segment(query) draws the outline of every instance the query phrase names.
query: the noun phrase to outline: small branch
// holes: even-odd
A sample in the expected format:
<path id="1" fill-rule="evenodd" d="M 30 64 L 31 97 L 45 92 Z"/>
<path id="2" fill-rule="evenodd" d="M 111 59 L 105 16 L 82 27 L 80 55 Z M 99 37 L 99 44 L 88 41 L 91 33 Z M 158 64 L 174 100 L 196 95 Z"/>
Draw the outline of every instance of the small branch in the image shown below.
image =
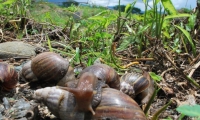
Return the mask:
<path id="1" fill-rule="evenodd" d="M 177 67 L 176 65 L 171 59 L 167 53 L 166 50 L 163 50 L 163 53 L 164 55 L 170 63 L 174 66 L 176 71 L 180 74 L 187 80 L 191 83 L 198 88 L 200 88 L 200 86 L 195 80 L 184 74 L 183 70 Z"/>

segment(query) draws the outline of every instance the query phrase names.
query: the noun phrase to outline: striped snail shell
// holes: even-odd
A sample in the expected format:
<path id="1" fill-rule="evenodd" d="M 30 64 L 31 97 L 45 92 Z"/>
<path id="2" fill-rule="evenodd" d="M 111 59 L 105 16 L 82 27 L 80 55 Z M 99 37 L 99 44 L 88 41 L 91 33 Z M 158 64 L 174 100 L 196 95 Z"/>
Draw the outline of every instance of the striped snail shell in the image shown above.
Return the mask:
<path id="1" fill-rule="evenodd" d="M 131 73 L 127 73 L 121 76 L 120 81 L 120 91 L 121 91 L 126 94 L 132 97 L 133 98 L 137 95 L 142 92 L 146 89 L 147 89 L 150 83 L 150 80 L 148 79 L 147 78 L 149 74 L 147 72 L 141 73 L 137 72 L 133 72 Z"/>
<path id="2" fill-rule="evenodd" d="M 139 106 L 132 98 L 127 95 L 123 93 L 118 90 L 110 88 L 104 88 L 102 91 L 102 99 L 100 103 L 96 109 L 95 108 L 95 113 L 97 113 L 93 116 L 86 116 L 86 119 L 89 120 L 91 117 L 91 120 L 147 120 L 147 119 L 144 113 Z"/>
<path id="3" fill-rule="evenodd" d="M 115 70 L 111 67 L 105 64 L 96 63 L 96 64 L 90 66 L 85 68 L 85 69 L 82 70 L 84 71 L 81 71 L 78 77 L 79 78 L 83 73 L 88 72 L 92 73 L 93 74 L 100 80 L 109 85 L 109 87 L 116 89 L 120 90 L 119 89 L 120 87 L 120 83 L 119 76 Z"/>
<path id="4" fill-rule="evenodd" d="M 67 72 L 69 66 L 69 62 L 57 54 L 55 53 L 49 52 L 45 52 L 40 54 L 39 55 L 32 59 L 31 68 L 33 72 L 37 77 L 38 79 L 46 81 L 51 81 L 53 80 L 57 81 L 64 77 Z"/>
<path id="5" fill-rule="evenodd" d="M 69 74 L 67 74 L 69 68 L 70 68 L 69 63 L 70 62 L 66 60 L 59 55 L 55 53 L 51 52 L 43 52 L 35 57 L 30 61 L 25 64 L 22 69 L 21 74 L 22 78 L 29 82 L 38 81 L 38 80 L 40 81 L 58 83 L 61 79 L 65 77 L 65 78 L 69 78 Z M 73 71 L 71 68 L 69 73 L 73 75 L 73 73 L 70 72 Z M 73 79 L 75 77 L 70 77 L 70 79 Z M 68 76 L 65 76 L 66 75 Z"/>
<path id="6" fill-rule="evenodd" d="M 9 91 L 15 88 L 17 83 L 18 83 L 18 74 L 16 70 L 15 72 L 14 66 L 8 64 L 3 62 L 0 62 L 0 85 L 3 90 L 8 91 Z"/>
<path id="7" fill-rule="evenodd" d="M 20 70 L 20 74 L 23 80 L 30 81 L 34 82 L 32 81 L 38 81 L 38 79 L 33 72 L 31 68 L 31 60 L 26 63 L 24 65 L 21 71 Z"/>

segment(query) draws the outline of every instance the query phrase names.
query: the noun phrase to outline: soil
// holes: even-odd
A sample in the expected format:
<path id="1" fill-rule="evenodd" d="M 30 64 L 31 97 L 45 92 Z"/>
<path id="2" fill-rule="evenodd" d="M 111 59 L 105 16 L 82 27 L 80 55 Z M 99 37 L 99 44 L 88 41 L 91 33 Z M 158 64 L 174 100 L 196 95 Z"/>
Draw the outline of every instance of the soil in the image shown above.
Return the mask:
<path id="1" fill-rule="evenodd" d="M 165 119 L 170 118 L 174 120 L 179 119 L 180 115 L 176 110 L 177 107 L 184 104 L 192 105 L 196 104 L 200 104 L 200 89 L 191 84 L 186 78 L 185 75 L 189 75 L 192 69 L 192 67 L 198 64 L 199 59 L 199 55 L 195 58 L 190 56 L 190 54 L 170 54 L 170 52 L 165 50 L 162 46 L 162 44 L 156 48 L 149 48 L 149 52 L 154 52 L 155 56 L 153 61 L 149 60 L 143 60 L 139 61 L 140 65 L 139 66 L 149 71 L 154 72 L 162 77 L 161 81 L 154 83 L 160 89 L 157 94 L 152 103 L 148 115 L 148 119 L 151 119 L 154 114 L 171 100 L 171 104 L 159 115 L 159 119 Z M 53 115 L 49 111 L 46 106 L 40 103 L 33 103 L 33 98 L 32 97 L 34 90 L 48 86 L 53 86 L 56 84 L 39 83 L 37 82 L 29 83 L 25 81 L 20 77 L 19 81 L 15 89 L 8 92 L 1 90 L 0 99 L 0 119 L 25 119 L 29 118 L 19 111 L 22 110 L 27 112 L 25 107 L 20 109 L 16 107 L 16 103 L 20 105 L 30 104 L 27 110 L 31 110 L 35 112 L 33 119 L 42 120 L 56 120 L 57 118 Z M 23 41 L 23 42 L 38 46 L 36 50 L 35 49 L 36 54 L 44 52 L 49 51 L 49 48 L 47 44 L 47 39 L 44 33 L 47 33 L 48 37 L 52 40 L 60 42 L 64 44 L 68 44 L 69 40 L 67 36 L 69 36 L 69 29 L 64 30 L 56 26 L 47 23 L 43 24 L 39 24 L 32 20 L 24 18 L 26 22 L 25 23 L 26 29 L 22 24 L 20 30 L 28 31 L 23 37 L 19 39 L 17 35 L 18 31 L 13 28 L 12 24 L 8 23 L 5 25 L 1 25 L 2 31 L 0 34 L 1 37 L 0 42 L 1 43 L 9 41 Z M 116 56 L 120 56 L 125 65 L 129 63 L 133 60 L 135 54 L 130 51 L 135 51 L 131 47 L 126 50 L 120 52 L 116 52 Z M 16 67 L 21 65 L 25 62 L 32 59 L 35 56 L 28 58 L 1 58 L 0 60 Z M 195 80 L 200 85 L 200 79 L 198 79 L 199 75 L 198 75 L 200 68 L 195 69 L 194 73 L 191 75 Z M 65 49 L 58 44 L 52 44 L 52 47 L 61 50 Z M 183 120 L 192 120 L 192 118 L 188 117 L 184 117 Z M 126 66 L 129 70 L 134 68 L 130 65 Z M 36 30 L 41 34 L 32 34 Z M 3 16 L 1 19 L 5 19 Z M 199 49 L 197 46 L 197 52 Z M 145 56 L 145 52 L 143 55 Z M 18 102 L 22 101 L 22 103 Z M 12 29 L 5 29 L 10 28 Z"/>

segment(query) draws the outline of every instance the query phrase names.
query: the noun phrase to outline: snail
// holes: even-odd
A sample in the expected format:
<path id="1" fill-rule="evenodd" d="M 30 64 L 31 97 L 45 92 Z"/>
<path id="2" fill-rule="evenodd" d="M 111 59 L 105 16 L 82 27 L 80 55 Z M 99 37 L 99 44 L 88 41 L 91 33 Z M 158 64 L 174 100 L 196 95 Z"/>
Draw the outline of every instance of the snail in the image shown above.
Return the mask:
<path id="1" fill-rule="evenodd" d="M 143 112 L 137 103 L 131 98 L 127 95 L 118 90 L 111 88 L 102 88 L 102 90 L 100 90 L 101 94 L 100 96 L 101 96 L 100 102 L 96 107 L 92 107 L 95 113 L 91 114 L 91 112 L 86 112 L 89 110 L 81 110 L 81 112 L 78 107 L 77 110 L 74 108 L 81 106 L 81 108 L 88 108 L 88 104 L 84 104 L 88 102 L 90 103 L 92 99 L 88 99 L 88 101 L 85 101 L 88 97 L 86 93 L 86 98 L 77 98 L 81 100 L 78 101 L 84 100 L 84 102 L 82 102 L 77 106 L 76 99 L 77 99 L 70 91 L 67 87 L 65 91 L 63 87 L 48 87 L 40 89 L 39 89 L 34 92 L 34 94 L 33 98 L 38 101 L 43 102 L 49 109 L 53 114 L 62 120 L 67 120 L 65 119 L 74 120 L 97 120 L 95 119 L 101 120 L 105 119 L 114 120 L 135 120 L 133 119 L 142 120 L 146 120 L 145 114 Z M 92 86 L 99 85 L 95 83 L 96 79 L 93 75 L 87 73 L 83 73 L 80 77 L 81 80 L 78 81 L 78 85 L 77 87 L 78 89 L 81 85 L 83 87 L 83 91 L 88 89 L 89 86 L 89 90 L 93 90 L 91 89 L 96 90 L 92 87 L 89 85 L 92 84 Z M 86 82 L 89 78 L 90 82 Z M 85 75 L 87 79 L 83 79 L 85 78 Z M 83 81 L 86 80 L 85 82 Z"/>
<path id="2" fill-rule="evenodd" d="M 0 86 L 1 86 L 3 90 L 8 91 L 9 91 L 15 88 L 17 83 L 18 83 L 18 74 L 16 70 L 15 72 L 14 66 L 8 64 L 3 62 L 0 62 Z"/>
<path id="3" fill-rule="evenodd" d="M 70 67 L 69 63 L 70 62 L 66 60 L 59 55 L 55 53 L 51 52 L 43 52 L 35 57 L 30 61 L 25 64 L 22 69 L 20 74 L 23 79 L 29 82 L 37 81 L 39 80 L 45 82 L 49 82 L 58 83 L 59 81 L 63 81 L 59 84 L 63 84 L 62 82 L 67 79 L 68 80 L 74 79 L 73 69 Z"/>
<path id="4" fill-rule="evenodd" d="M 147 103 L 153 93 L 154 89 L 154 85 L 153 81 L 150 77 L 149 73 L 145 71 L 142 72 L 144 73 L 137 72 L 127 73 L 121 76 L 120 81 L 120 91 L 121 91 L 126 94 L 133 98 L 133 99 L 137 96 L 139 96 L 139 98 L 141 101 L 141 103 Z"/>
<path id="5" fill-rule="evenodd" d="M 96 64 L 90 66 L 85 68 L 86 69 L 83 69 L 78 76 L 78 79 L 83 73 L 88 72 L 93 73 L 96 77 L 102 81 L 107 84 L 112 88 L 117 89 L 119 90 L 120 88 L 120 83 L 119 76 L 115 70 L 111 67 L 105 64 L 96 63 Z"/>
<path id="6" fill-rule="evenodd" d="M 76 88 L 64 87 L 59 87 L 70 92 L 74 94 L 76 101 L 76 105 L 75 110 L 84 111 L 84 112 L 91 111 L 94 116 L 95 113 L 92 107 L 91 102 L 92 104 L 93 94 L 94 96 L 93 92 L 95 91 L 92 91 L 96 88 L 97 84 L 97 77 L 91 73 L 87 72 L 85 72 L 80 78 L 80 80 L 79 80 Z"/>
<path id="7" fill-rule="evenodd" d="M 104 64 L 97 63 L 95 64 L 90 66 L 84 69 L 80 73 L 78 77 L 79 78 L 83 73 L 88 72 L 92 73 L 97 76 L 97 78 L 107 84 L 108 84 L 109 87 L 120 90 L 134 99 L 135 99 L 136 95 L 141 101 L 141 103 L 144 104 L 148 102 L 150 98 L 153 93 L 154 89 L 154 85 L 153 81 L 150 77 L 148 73 L 149 72 L 143 71 L 143 73 L 139 72 L 126 73 L 119 78 L 119 76 L 115 70 L 109 66 Z"/>

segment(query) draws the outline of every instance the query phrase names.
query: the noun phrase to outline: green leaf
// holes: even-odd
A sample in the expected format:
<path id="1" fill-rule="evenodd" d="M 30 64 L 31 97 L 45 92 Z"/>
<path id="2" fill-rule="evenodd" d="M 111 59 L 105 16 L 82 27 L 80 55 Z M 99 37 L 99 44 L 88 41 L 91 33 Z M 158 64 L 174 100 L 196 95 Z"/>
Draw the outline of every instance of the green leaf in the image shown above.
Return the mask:
<path id="1" fill-rule="evenodd" d="M 80 51 L 79 47 L 76 47 L 76 50 L 75 61 L 79 63 L 80 61 Z"/>
<path id="2" fill-rule="evenodd" d="M 177 12 L 173 4 L 172 4 L 171 0 L 161 0 L 162 4 L 167 12 L 168 12 L 168 14 L 172 15 L 176 15 L 177 13 Z"/>
<path id="3" fill-rule="evenodd" d="M 148 24 L 139 29 L 138 33 L 136 34 L 138 35 L 144 32 L 144 31 L 148 31 L 147 30 L 151 25 L 151 23 L 148 23 Z"/>
<path id="4" fill-rule="evenodd" d="M 51 42 L 48 36 L 47 37 L 48 46 L 51 53 L 52 51 L 53 53 L 52 45 L 51 47 Z"/>
<path id="5" fill-rule="evenodd" d="M 8 0 L 2 4 L 6 5 L 10 5 L 14 3 L 15 2 L 17 1 L 15 0 Z"/>
<path id="6" fill-rule="evenodd" d="M 155 4 L 159 3 L 161 0 L 155 0 Z"/>
<path id="7" fill-rule="evenodd" d="M 165 20 L 168 19 L 178 18 L 185 17 L 190 17 L 192 15 L 188 14 L 183 13 L 183 14 L 172 15 L 168 15 L 164 18 Z"/>
<path id="8" fill-rule="evenodd" d="M 104 16 L 93 16 L 87 19 L 92 20 L 97 20 L 104 21 L 106 19 L 102 17 Z"/>
<path id="9" fill-rule="evenodd" d="M 171 38 L 171 37 L 168 32 L 169 31 L 163 31 L 163 35 L 169 39 Z"/>
<path id="10" fill-rule="evenodd" d="M 146 0 L 143 0 L 144 3 L 146 3 Z"/>
<path id="11" fill-rule="evenodd" d="M 95 15 L 96 16 L 103 16 L 109 14 L 109 10 L 105 10 Z"/>
<path id="12" fill-rule="evenodd" d="M 188 22 L 188 26 L 191 27 L 189 28 L 193 30 L 196 23 L 196 14 L 192 14 L 192 16 L 191 14 L 188 20 L 189 24 Z"/>
<path id="13" fill-rule="evenodd" d="M 192 48 L 193 54 L 195 57 L 196 55 L 196 46 L 194 44 L 189 32 L 182 28 L 182 27 L 175 25 L 174 26 L 176 27 L 183 32 L 183 33 L 187 38 Z"/>
<path id="14" fill-rule="evenodd" d="M 127 4 L 125 8 L 125 13 L 129 13 L 127 12 L 130 10 L 131 6 L 131 4 Z"/>
<path id="15" fill-rule="evenodd" d="M 179 106 L 179 107 L 175 109 L 182 114 L 192 117 L 200 117 L 200 105 L 192 105 L 194 106 L 186 105 L 181 105 L 183 106 Z"/>
<path id="16" fill-rule="evenodd" d="M 79 23 L 75 23 L 73 27 L 72 31 L 75 31 L 79 28 L 81 24 Z"/>
<path id="17" fill-rule="evenodd" d="M 157 75 L 153 72 L 149 72 L 150 75 L 153 80 L 157 81 L 161 81 L 162 79 L 162 77 L 158 75 Z"/>
<path id="18" fill-rule="evenodd" d="M 133 31 L 133 30 L 126 22 L 125 24 L 127 28 L 130 33 L 134 33 L 135 35 L 135 31 Z"/>

